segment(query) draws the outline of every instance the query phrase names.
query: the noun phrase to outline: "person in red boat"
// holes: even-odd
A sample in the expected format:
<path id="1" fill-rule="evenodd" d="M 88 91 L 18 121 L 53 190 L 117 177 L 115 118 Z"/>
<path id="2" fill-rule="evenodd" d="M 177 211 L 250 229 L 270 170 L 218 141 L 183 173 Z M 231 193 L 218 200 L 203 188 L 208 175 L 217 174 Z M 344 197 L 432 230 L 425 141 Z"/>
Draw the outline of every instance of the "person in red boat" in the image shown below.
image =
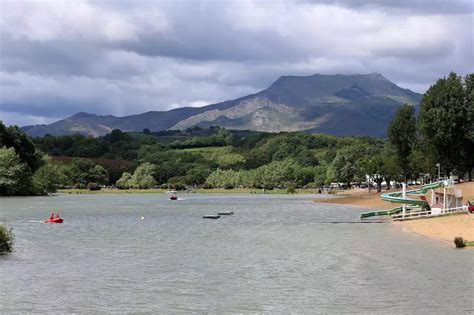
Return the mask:
<path id="1" fill-rule="evenodd" d="M 61 216 L 57 213 L 55 217 L 55 219 L 59 219 L 60 217 Z"/>
<path id="2" fill-rule="evenodd" d="M 54 220 L 54 214 L 52 211 L 49 218 L 50 221 Z"/>

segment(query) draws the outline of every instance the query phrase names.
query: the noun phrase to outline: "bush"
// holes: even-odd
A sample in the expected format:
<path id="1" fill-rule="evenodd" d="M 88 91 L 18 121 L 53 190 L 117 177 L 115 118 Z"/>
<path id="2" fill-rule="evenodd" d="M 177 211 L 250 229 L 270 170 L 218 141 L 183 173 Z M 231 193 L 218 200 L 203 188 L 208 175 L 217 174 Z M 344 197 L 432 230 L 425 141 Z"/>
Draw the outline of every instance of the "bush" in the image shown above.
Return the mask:
<path id="1" fill-rule="evenodd" d="M 96 183 L 91 182 L 87 184 L 87 189 L 92 191 L 96 191 L 101 189 L 101 187 Z"/>
<path id="2" fill-rule="evenodd" d="M 229 189 L 229 190 L 234 188 L 234 185 L 227 183 L 225 184 L 224 185 L 224 189 Z"/>
<path id="3" fill-rule="evenodd" d="M 272 184 L 263 184 L 262 187 L 264 190 L 272 190 L 274 189 L 274 185 Z"/>
<path id="4" fill-rule="evenodd" d="M 169 188 L 168 184 L 164 183 L 160 185 L 161 190 L 162 189 L 166 189 L 164 190 L 168 189 L 169 189 Z"/>
<path id="5" fill-rule="evenodd" d="M 294 194 L 296 193 L 296 189 L 294 185 L 288 185 L 287 190 L 287 194 Z"/>
<path id="6" fill-rule="evenodd" d="M 462 248 L 466 246 L 464 239 L 461 237 L 456 237 L 455 236 L 454 241 L 456 248 Z"/>
<path id="7" fill-rule="evenodd" d="M 14 238 L 12 230 L 12 228 L 8 228 L 8 227 L 4 225 L 0 225 L 0 254 L 3 253 L 8 253 L 12 251 L 13 249 Z"/>
<path id="8" fill-rule="evenodd" d="M 205 182 L 202 186 L 203 189 L 213 189 L 214 187 L 210 184 L 206 182 L 206 184 Z"/>
<path id="9" fill-rule="evenodd" d="M 168 183 L 168 187 L 174 189 L 174 190 L 179 191 L 186 190 L 186 186 L 183 183 L 179 182 L 175 182 L 171 183 Z"/>

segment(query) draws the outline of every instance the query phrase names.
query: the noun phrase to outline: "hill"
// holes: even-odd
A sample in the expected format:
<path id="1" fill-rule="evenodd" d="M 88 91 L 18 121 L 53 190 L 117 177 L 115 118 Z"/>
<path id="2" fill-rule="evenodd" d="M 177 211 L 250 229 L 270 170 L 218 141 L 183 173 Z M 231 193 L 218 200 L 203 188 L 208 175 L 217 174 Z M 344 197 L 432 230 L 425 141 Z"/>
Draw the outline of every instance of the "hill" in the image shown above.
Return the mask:
<path id="1" fill-rule="evenodd" d="M 292 131 L 320 132 L 338 135 L 358 135 L 385 136 L 388 124 L 397 108 L 404 103 L 418 106 L 422 95 L 400 87 L 379 74 L 371 74 L 339 75 L 283 76 L 273 83 L 268 89 L 240 98 L 198 108 L 186 107 L 165 111 L 153 111 L 125 117 L 103 116 L 85 113 L 79 113 L 49 125 L 27 126 L 23 130 L 31 136 L 42 136 L 46 134 L 59 135 L 78 133 L 97 137 L 108 133 L 115 128 L 125 131 L 141 131 L 145 128 L 155 131 L 185 129 L 196 126 L 203 128 L 215 125 L 238 130 L 250 130 L 271 132 Z"/>

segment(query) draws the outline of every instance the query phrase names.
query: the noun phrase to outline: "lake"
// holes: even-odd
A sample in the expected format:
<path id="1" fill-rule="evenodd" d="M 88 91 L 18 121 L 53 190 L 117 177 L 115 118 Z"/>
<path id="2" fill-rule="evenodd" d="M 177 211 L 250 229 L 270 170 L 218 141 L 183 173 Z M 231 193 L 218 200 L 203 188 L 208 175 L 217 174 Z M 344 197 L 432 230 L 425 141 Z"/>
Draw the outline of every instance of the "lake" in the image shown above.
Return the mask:
<path id="1" fill-rule="evenodd" d="M 183 200 L 171 201 L 164 194 L 66 195 L 50 197 L 0 198 L 0 222 L 13 226 L 16 239 L 14 254 L 0 256 L 0 312 L 70 313 L 125 312 L 307 312 L 406 313 L 468 313 L 474 311 L 474 250 L 457 250 L 451 245 L 402 231 L 400 227 L 385 223 L 360 223 L 358 217 L 363 208 L 313 203 L 311 195 L 217 195 L 181 194 Z M 64 224 L 44 224 L 37 221 L 47 218 L 53 209 L 65 218 Z M 206 221 L 201 216 L 221 211 L 233 211 L 234 215 Z"/>

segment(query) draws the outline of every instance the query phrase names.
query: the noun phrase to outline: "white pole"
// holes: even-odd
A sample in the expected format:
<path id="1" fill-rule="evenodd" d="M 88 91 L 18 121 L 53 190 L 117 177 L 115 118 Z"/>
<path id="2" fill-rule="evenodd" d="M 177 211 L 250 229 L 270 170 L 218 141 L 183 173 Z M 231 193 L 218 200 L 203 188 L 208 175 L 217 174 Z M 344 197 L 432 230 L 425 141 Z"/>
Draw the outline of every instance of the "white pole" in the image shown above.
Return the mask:
<path id="1" fill-rule="evenodd" d="M 445 185 L 444 189 L 443 204 L 443 210 L 445 210 L 447 206 L 446 204 L 447 200 L 446 201 L 447 197 L 447 188 Z"/>
<path id="2" fill-rule="evenodd" d="M 405 199 L 406 199 L 406 183 L 402 183 L 402 198 Z M 403 217 L 405 217 L 406 213 L 406 204 L 403 204 L 402 208 L 403 210 Z"/>

